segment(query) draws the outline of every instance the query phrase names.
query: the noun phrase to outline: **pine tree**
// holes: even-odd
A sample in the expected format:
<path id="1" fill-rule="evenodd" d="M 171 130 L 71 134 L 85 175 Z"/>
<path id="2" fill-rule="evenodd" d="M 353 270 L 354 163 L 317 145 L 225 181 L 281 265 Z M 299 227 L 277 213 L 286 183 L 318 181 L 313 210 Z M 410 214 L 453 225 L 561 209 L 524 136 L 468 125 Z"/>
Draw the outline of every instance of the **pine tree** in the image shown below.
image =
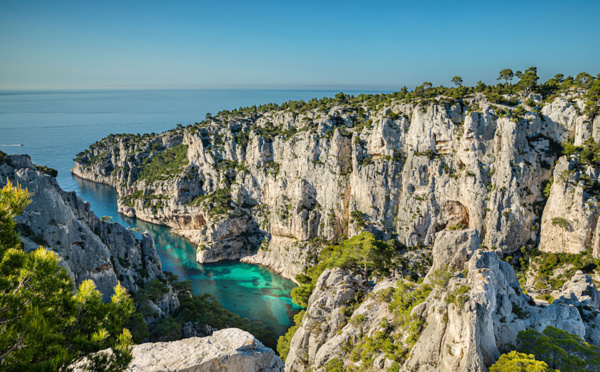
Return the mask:
<path id="1" fill-rule="evenodd" d="M 125 369 L 131 359 L 131 335 L 127 329 L 123 329 L 123 324 L 134 311 L 133 302 L 123 287 L 118 285 L 109 303 L 103 303 L 101 294 L 90 280 L 82 282 L 75 294 L 73 281 L 64 268 L 59 267 L 60 257 L 55 253 L 42 247 L 29 253 L 23 252 L 14 220 L 30 202 L 27 190 L 9 183 L 0 191 L 0 364 L 2 369 L 8 371 L 41 370 L 48 371 L 65 370 L 68 366 L 85 359 L 89 370 L 116 371 Z M 96 353 L 110 347 L 113 353 Z"/>

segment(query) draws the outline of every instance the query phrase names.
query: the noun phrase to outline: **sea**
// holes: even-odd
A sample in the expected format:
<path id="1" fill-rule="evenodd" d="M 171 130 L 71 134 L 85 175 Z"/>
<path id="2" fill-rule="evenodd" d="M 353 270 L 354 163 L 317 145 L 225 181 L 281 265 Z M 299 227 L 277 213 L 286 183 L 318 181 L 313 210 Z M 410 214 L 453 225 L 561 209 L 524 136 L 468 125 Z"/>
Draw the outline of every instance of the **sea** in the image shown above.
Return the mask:
<path id="1" fill-rule="evenodd" d="M 226 309 L 260 323 L 280 336 L 293 324 L 293 316 L 301 309 L 291 301 L 290 293 L 294 286 L 293 282 L 264 267 L 233 261 L 227 261 L 211 264 L 198 264 L 195 259 L 195 246 L 185 239 L 171 232 L 169 228 L 126 217 L 117 213 L 117 194 L 111 187 L 80 179 L 71 175 L 70 169 L 74 164 L 75 155 L 109 134 L 124 133 L 160 133 L 181 124 L 186 125 L 202 121 L 208 113 L 215 114 L 219 111 L 273 102 L 278 104 L 291 100 L 318 98 L 335 95 L 339 90 L 213 89 L 172 89 L 168 90 L 72 90 L 50 91 L 0 91 L 0 151 L 11 154 L 29 154 L 34 163 L 58 169 L 57 181 L 64 190 L 76 192 L 84 200 L 89 202 L 94 213 L 100 217 L 109 215 L 116 222 L 148 232 L 153 236 L 164 270 L 173 272 L 182 280 L 191 280 L 195 293 L 211 293 Z M 368 90 L 344 90 L 345 94 L 382 93 Z"/>

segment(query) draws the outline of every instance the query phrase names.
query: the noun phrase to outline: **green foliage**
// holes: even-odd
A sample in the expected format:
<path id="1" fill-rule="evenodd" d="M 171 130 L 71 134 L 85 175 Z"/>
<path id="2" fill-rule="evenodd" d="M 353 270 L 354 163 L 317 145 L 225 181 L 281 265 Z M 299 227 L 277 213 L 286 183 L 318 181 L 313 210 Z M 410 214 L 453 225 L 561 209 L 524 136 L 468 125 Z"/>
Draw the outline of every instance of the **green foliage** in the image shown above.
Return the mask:
<path id="1" fill-rule="evenodd" d="M 558 369 L 562 371 L 582 372 L 589 371 L 597 371 L 600 367 L 600 348 L 587 343 L 578 336 L 548 325 L 542 333 L 532 329 L 519 332 L 517 339 L 517 351 L 522 352 L 532 353 L 537 360 L 544 361 L 551 368 Z"/>
<path id="2" fill-rule="evenodd" d="M 486 96 L 488 100 L 492 103 L 504 105 L 509 106 L 515 106 L 519 103 L 518 102 L 515 97 L 511 98 L 505 98 L 502 94 L 494 92 L 489 92 Z M 502 116 L 499 114 L 498 112 L 499 116 Z"/>
<path id="3" fill-rule="evenodd" d="M 302 278 L 305 283 L 298 287 L 292 289 L 292 297 L 295 303 L 303 307 L 307 306 L 308 299 L 313 290 L 317 280 L 321 273 L 327 269 L 339 267 L 361 274 L 367 279 L 371 273 L 382 274 L 388 272 L 391 266 L 391 260 L 394 249 L 385 243 L 376 239 L 372 233 L 364 232 L 347 240 L 345 240 L 338 245 L 325 247 L 321 252 L 317 260 L 317 264 L 309 269 L 306 274 L 311 279 L 311 283 L 306 283 L 306 278 Z"/>
<path id="4" fill-rule="evenodd" d="M 58 171 L 55 169 L 45 166 L 35 165 L 35 168 L 39 171 L 43 173 L 47 174 L 55 178 L 56 176 L 57 178 Z"/>
<path id="5" fill-rule="evenodd" d="M 376 355 L 383 353 L 398 365 L 406 360 L 410 351 L 417 341 L 425 324 L 423 319 L 411 313 L 414 307 L 426 300 L 433 289 L 430 285 L 420 285 L 402 280 L 398 280 L 395 288 L 391 288 L 391 301 L 388 306 L 389 310 L 393 315 L 391 324 L 386 318 L 380 323 L 380 329 L 371 336 L 360 339 L 353 345 L 350 359 L 356 362 L 360 360 L 367 367 L 371 366 Z M 388 290 L 378 295 L 376 299 L 386 301 L 390 294 Z M 351 323 L 360 325 L 363 314 L 351 318 Z"/>
<path id="6" fill-rule="evenodd" d="M 510 353 L 502 355 L 496 363 L 490 367 L 490 372 L 550 372 L 552 371 L 545 362 L 536 360 L 533 354 L 519 353 L 515 351 L 511 351 Z"/>
<path id="7" fill-rule="evenodd" d="M 536 271 L 535 284 L 534 284 L 537 289 L 557 290 L 561 288 L 564 283 L 574 275 L 577 270 L 581 270 L 586 273 L 591 273 L 594 269 L 600 265 L 600 259 L 593 258 L 592 250 L 590 247 L 585 253 L 581 254 L 553 253 L 547 253 L 534 250 L 531 253 L 532 268 Z"/>
<path id="8" fill-rule="evenodd" d="M 7 154 L 1 151 L 0 152 L 0 165 L 5 163 L 10 166 L 11 164 L 11 160 L 9 159 Z"/>
<path id="9" fill-rule="evenodd" d="M 580 146 L 574 146 L 572 142 L 565 142 L 562 144 L 563 148 L 563 154 L 569 156 L 579 154 L 579 161 L 584 164 L 594 166 L 600 166 L 600 142 L 595 142 L 594 138 L 590 137 Z"/>
<path id="10" fill-rule="evenodd" d="M 144 198 L 144 191 L 142 190 L 136 190 L 136 191 L 130 194 L 123 196 L 120 200 L 122 204 L 128 207 L 134 207 L 135 204 L 135 200 Z"/>
<path id="11" fill-rule="evenodd" d="M 410 316 L 412 309 L 417 305 L 424 301 L 429 295 L 433 289 L 430 285 L 425 284 L 421 285 L 417 285 L 413 283 L 402 280 L 398 280 L 388 309 L 394 314 L 395 319 L 403 320 Z"/>
<path id="12" fill-rule="evenodd" d="M 461 87 L 463 83 L 463 81 L 461 77 L 459 76 L 454 76 L 451 80 L 451 82 L 457 86 L 457 87 Z"/>
<path id="13" fill-rule="evenodd" d="M 535 91 L 538 86 L 537 81 L 538 83 L 539 78 L 537 74 L 537 67 L 529 67 L 524 73 L 520 80 L 519 85 L 528 94 Z"/>
<path id="14" fill-rule="evenodd" d="M 436 150 L 429 149 L 421 152 L 414 152 L 414 155 L 417 156 L 425 156 L 430 160 L 432 160 L 439 156 L 435 151 Z"/>
<path id="15" fill-rule="evenodd" d="M 173 341 L 181 339 L 182 337 L 181 325 L 172 317 L 168 315 L 159 320 L 153 330 L 153 340 L 160 341 Z"/>
<path id="16" fill-rule="evenodd" d="M 447 295 L 446 300 L 447 303 L 454 303 L 457 307 L 461 308 L 465 304 L 468 299 L 468 295 L 466 294 L 470 291 L 471 287 L 464 285 L 462 285 L 456 289 L 456 291 Z"/>
<path id="17" fill-rule="evenodd" d="M 313 291 L 316 286 L 311 282 L 292 289 L 291 294 L 293 302 L 302 307 L 307 307 L 309 298 Z"/>
<path id="18" fill-rule="evenodd" d="M 553 218 L 552 219 L 552 225 L 554 226 L 558 226 L 565 229 L 569 227 L 570 225 L 570 223 L 565 219 L 561 217 L 555 217 Z"/>
<path id="19" fill-rule="evenodd" d="M 356 224 L 357 227 L 361 230 L 365 228 L 366 224 L 364 213 L 358 210 L 356 210 L 352 212 L 351 213 L 352 222 Z"/>
<path id="20" fill-rule="evenodd" d="M 510 69 L 505 69 L 501 71 L 500 70 L 499 77 L 498 76 L 497 80 L 505 80 L 507 85 L 509 81 L 512 81 L 514 74 L 512 70 Z"/>
<path id="21" fill-rule="evenodd" d="M 576 182 L 584 181 L 583 182 L 587 196 L 600 196 L 600 183 L 597 178 L 588 176 L 586 169 L 588 166 L 597 168 L 600 167 L 600 142 L 596 143 L 594 139 L 590 137 L 580 146 L 574 146 L 572 142 L 565 142 L 562 144 L 563 150 L 563 154 L 568 156 L 575 157 L 575 160 L 579 160 L 576 164 L 576 168 L 563 172 L 560 178 L 567 182 L 570 182 L 572 177 L 576 176 L 574 180 Z"/>
<path id="22" fill-rule="evenodd" d="M 548 181 L 544 182 L 543 186 L 543 194 L 546 199 L 549 198 L 553 182 L 553 178 L 550 178 Z"/>
<path id="23" fill-rule="evenodd" d="M 149 184 L 155 181 L 163 181 L 181 173 L 184 166 L 188 164 L 187 153 L 187 145 L 181 144 L 169 149 L 155 153 L 155 155 L 145 160 L 141 166 L 141 170 L 138 177 L 138 181 L 144 181 Z"/>
<path id="24" fill-rule="evenodd" d="M 55 253 L 41 248 L 29 253 L 22 252 L 13 219 L 21 213 L 30 200 L 27 191 L 8 183 L 0 193 L 0 358 L 3 370 L 13 371 L 34 370 L 60 370 L 77 361 L 89 358 L 89 370 L 123 370 L 131 359 L 131 333 L 122 327 L 134 310 L 133 303 L 123 287 L 117 286 L 110 302 L 102 303 L 102 297 L 92 281 L 83 281 L 75 294 L 72 280 L 59 264 L 60 257 Z M 113 348 L 113 356 L 92 354 L 106 348 Z"/>
<path id="25" fill-rule="evenodd" d="M 589 91 L 586 95 L 586 99 L 587 99 L 585 108 L 584 112 L 588 115 L 593 119 L 600 113 L 600 74 L 591 84 Z"/>
<path id="26" fill-rule="evenodd" d="M 448 226 L 448 230 L 454 231 L 455 230 L 463 230 L 467 228 L 468 226 L 465 224 L 457 224 L 459 225 L 454 225 Z"/>
<path id="27" fill-rule="evenodd" d="M 212 193 L 205 195 L 201 195 L 197 197 L 190 201 L 190 204 L 195 205 L 202 205 L 209 210 L 209 216 L 213 218 L 227 214 L 235 208 L 232 205 L 231 188 L 221 188 L 216 190 Z"/>
<path id="28" fill-rule="evenodd" d="M 280 164 L 274 161 L 268 161 L 264 163 L 263 168 L 267 174 L 269 174 L 273 176 L 273 177 L 277 177 L 280 171 Z"/>
<path id="29" fill-rule="evenodd" d="M 289 328 L 285 335 L 280 336 L 277 342 L 277 351 L 281 359 L 285 362 L 286 359 L 289 352 L 290 343 L 295 333 L 300 326 L 303 318 L 305 314 L 305 310 L 303 310 L 294 316 L 294 321 L 295 325 Z"/>
<path id="30" fill-rule="evenodd" d="M 329 360 L 325 368 L 327 372 L 343 372 L 346 370 L 342 361 L 337 358 L 332 358 L 334 359 Z"/>

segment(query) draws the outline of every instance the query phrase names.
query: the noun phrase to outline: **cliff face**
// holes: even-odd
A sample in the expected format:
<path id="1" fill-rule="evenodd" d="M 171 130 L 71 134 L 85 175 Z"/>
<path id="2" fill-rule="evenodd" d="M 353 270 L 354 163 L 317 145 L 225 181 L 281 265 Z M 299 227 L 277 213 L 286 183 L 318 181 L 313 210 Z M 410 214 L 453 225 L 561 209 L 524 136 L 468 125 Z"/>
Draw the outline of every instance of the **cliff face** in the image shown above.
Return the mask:
<path id="1" fill-rule="evenodd" d="M 377 371 L 401 370 L 406 371 L 484 371 L 515 343 L 519 331 L 534 329 L 541 332 L 549 325 L 572 333 L 595 345 L 600 345 L 600 331 L 595 327 L 600 318 L 598 303 L 598 292 L 589 276 L 578 272 L 564 287 L 557 299 L 550 305 L 537 303 L 523 292 L 511 265 L 499 259 L 495 253 L 477 249 L 478 238 L 476 231 L 470 230 L 440 232 L 433 248 L 433 266 L 423 284 L 411 283 L 403 279 L 386 279 L 371 287 L 365 280 L 339 268 L 325 271 L 319 278 L 300 326 L 291 340 L 289 353 L 286 360 L 286 371 L 324 371 L 334 366 L 360 370 Z M 412 302 L 405 299 L 427 287 L 421 300 Z"/>
<path id="2" fill-rule="evenodd" d="M 17 221 L 26 252 L 35 249 L 41 245 L 59 254 L 62 259 L 61 264 L 73 278 L 77 286 L 87 278 L 94 281 L 106 301 L 113 293 L 113 288 L 119 282 L 131 292 L 136 292 L 146 281 L 157 278 L 164 279 L 161 267 L 161 262 L 151 237 L 145 234 L 139 239 L 124 227 L 116 223 L 101 220 L 91 211 L 88 203 L 83 201 L 73 192 L 66 192 L 61 189 L 54 178 L 37 170 L 28 155 L 8 155 L 0 165 L 0 188 L 5 185 L 7 179 L 14 183 L 18 183 L 31 193 L 31 202 Z M 166 313 L 177 305 L 177 300 L 172 290 L 157 303 L 159 312 Z"/>
<path id="3" fill-rule="evenodd" d="M 524 245 L 537 246 L 546 251 L 580 251 L 586 246 L 593 244 L 598 255 L 597 197 L 579 187 L 581 173 L 597 178 L 597 170 L 586 168 L 557 177 L 556 173 L 570 161 L 568 156 L 560 157 L 559 143 L 569 139 L 579 146 L 590 138 L 600 141 L 600 118 L 592 121 L 582 113 L 584 92 L 573 92 L 542 103 L 538 96 L 522 97 L 532 106 L 520 105 L 521 110 L 488 102 L 481 94 L 459 101 L 437 97 L 424 103 L 409 103 L 392 99 L 374 104 L 337 99 L 330 106 L 299 112 L 284 110 L 232 115 L 225 113 L 202 123 L 156 135 L 115 135 L 107 137 L 79 155 L 72 172 L 80 177 L 112 185 L 120 194 L 119 211 L 148 221 L 167 225 L 199 245 L 198 262 L 210 262 L 225 259 L 241 259 L 270 266 L 289 278 L 301 272 L 316 243 L 354 235 L 366 228 L 383 241 L 394 237 L 407 246 L 434 244 L 436 233 L 446 228 L 472 228 L 478 231 L 483 246 L 510 253 Z M 559 215 L 572 220 L 572 230 L 556 237 L 552 219 Z M 553 177 L 552 167 L 558 161 L 546 211 L 542 209 L 544 203 L 543 184 Z"/>

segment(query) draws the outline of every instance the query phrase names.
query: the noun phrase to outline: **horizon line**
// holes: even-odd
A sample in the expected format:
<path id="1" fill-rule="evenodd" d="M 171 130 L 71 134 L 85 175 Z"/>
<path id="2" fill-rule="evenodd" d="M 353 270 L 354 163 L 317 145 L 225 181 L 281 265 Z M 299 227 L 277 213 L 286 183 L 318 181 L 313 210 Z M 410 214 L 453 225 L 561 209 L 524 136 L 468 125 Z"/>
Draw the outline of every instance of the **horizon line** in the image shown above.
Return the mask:
<path id="1" fill-rule="evenodd" d="M 162 85 L 136 86 L 102 86 L 80 87 L 4 87 L 0 86 L 0 91 L 16 91 L 20 92 L 35 91 L 105 91 L 128 90 L 320 90 L 324 91 L 341 90 L 396 91 L 402 89 L 403 85 L 394 85 L 342 84 L 337 85 L 331 84 L 323 84 L 319 85 L 241 85 L 201 86 L 166 86 Z"/>

